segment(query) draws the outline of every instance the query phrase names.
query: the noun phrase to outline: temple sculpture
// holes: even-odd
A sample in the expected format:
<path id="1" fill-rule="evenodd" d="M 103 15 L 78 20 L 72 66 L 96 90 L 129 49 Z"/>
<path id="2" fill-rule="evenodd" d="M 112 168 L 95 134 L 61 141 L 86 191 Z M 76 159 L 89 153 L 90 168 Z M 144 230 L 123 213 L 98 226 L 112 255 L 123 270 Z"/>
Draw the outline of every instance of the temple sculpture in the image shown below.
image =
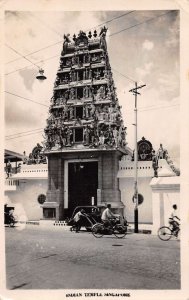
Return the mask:
<path id="1" fill-rule="evenodd" d="M 117 147 L 125 148 L 126 144 L 126 128 L 123 124 L 120 108 L 118 104 L 116 93 L 107 51 L 106 38 L 107 27 L 102 27 L 98 38 L 96 30 L 92 36 L 91 32 L 87 35 L 82 31 L 79 32 L 78 36 L 74 35 L 72 41 L 69 34 L 64 35 L 63 51 L 60 60 L 60 67 L 55 81 L 53 95 L 49 112 L 49 116 L 45 130 L 45 148 L 49 150 L 65 149 L 77 147 L 79 143 L 85 147 L 96 148 L 119 148 Z M 94 142 L 94 134 L 96 138 Z M 87 143 L 86 140 L 86 133 L 87 135 Z"/>

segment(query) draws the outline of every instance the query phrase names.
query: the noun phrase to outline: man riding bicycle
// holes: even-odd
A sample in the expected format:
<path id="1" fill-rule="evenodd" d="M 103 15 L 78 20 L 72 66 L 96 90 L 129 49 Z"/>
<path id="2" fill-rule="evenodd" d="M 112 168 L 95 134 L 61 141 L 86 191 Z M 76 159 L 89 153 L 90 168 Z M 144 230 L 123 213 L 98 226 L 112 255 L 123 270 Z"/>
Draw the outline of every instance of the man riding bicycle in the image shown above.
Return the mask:
<path id="1" fill-rule="evenodd" d="M 180 224 L 177 222 L 181 220 L 180 219 L 176 214 L 177 206 L 175 203 L 173 206 L 173 210 L 171 214 L 171 217 L 169 219 L 169 224 L 172 225 L 173 229 L 173 232 L 174 230 L 176 236 L 177 236 L 180 229 L 179 226 Z"/>
<path id="2" fill-rule="evenodd" d="M 103 211 L 101 218 L 103 222 L 106 227 L 111 226 L 112 222 L 111 224 L 111 220 L 116 218 L 116 215 L 113 214 L 111 210 L 111 204 L 107 204 L 107 208 Z"/>

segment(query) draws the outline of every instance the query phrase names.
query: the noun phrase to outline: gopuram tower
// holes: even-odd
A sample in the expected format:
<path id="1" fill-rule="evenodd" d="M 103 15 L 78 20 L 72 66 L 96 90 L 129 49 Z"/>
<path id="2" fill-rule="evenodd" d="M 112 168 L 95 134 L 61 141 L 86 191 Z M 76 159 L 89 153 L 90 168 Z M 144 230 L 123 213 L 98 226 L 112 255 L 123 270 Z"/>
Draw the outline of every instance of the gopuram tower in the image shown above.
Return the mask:
<path id="1" fill-rule="evenodd" d="M 115 212 L 121 212 L 123 208 L 117 175 L 119 165 L 118 163 L 122 155 L 126 153 L 126 127 L 124 127 L 112 74 L 107 50 L 106 37 L 107 28 L 103 27 L 98 35 L 96 30 L 87 34 L 81 31 L 71 39 L 69 34 L 64 36 L 63 48 L 60 59 L 60 66 L 57 73 L 47 121 L 47 125 L 45 129 L 45 153 L 48 158 L 48 182 L 47 201 L 42 205 L 43 211 L 43 218 L 50 219 L 62 220 L 71 215 L 76 206 L 96 205 L 101 206 L 107 203 L 111 203 L 112 207 Z"/>

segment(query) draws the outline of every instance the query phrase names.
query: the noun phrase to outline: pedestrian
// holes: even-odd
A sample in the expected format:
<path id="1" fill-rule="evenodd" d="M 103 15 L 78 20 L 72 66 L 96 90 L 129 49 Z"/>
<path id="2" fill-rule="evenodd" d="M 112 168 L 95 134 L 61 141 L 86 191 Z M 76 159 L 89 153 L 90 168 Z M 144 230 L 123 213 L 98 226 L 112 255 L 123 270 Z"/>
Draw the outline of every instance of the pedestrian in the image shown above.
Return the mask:
<path id="1" fill-rule="evenodd" d="M 7 164 L 6 170 L 7 176 L 8 179 L 11 175 L 12 173 L 12 166 L 10 162 L 10 159 Z"/>
<path id="2" fill-rule="evenodd" d="M 76 232 L 78 233 L 81 228 L 82 222 L 82 218 L 85 217 L 85 211 L 86 210 L 82 209 L 76 213 L 73 219 L 74 221 L 74 225 L 76 228 Z"/>

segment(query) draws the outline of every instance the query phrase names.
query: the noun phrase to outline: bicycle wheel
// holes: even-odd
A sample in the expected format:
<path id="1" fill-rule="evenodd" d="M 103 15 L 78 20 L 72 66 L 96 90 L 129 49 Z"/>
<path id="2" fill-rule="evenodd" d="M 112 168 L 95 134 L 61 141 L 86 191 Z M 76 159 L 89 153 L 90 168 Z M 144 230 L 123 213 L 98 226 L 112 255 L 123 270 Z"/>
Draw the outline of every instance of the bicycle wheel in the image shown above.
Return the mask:
<path id="1" fill-rule="evenodd" d="M 99 238 L 103 236 L 104 227 L 103 224 L 97 223 L 94 225 L 93 224 L 92 230 L 91 230 L 93 235 L 97 238 Z"/>
<path id="2" fill-rule="evenodd" d="M 159 228 L 158 232 L 158 236 L 161 240 L 166 241 L 167 241 L 171 238 L 172 234 L 171 229 L 168 227 L 164 226 L 160 228 Z"/>
<path id="3" fill-rule="evenodd" d="M 127 233 L 127 227 L 125 226 L 120 225 L 122 224 L 116 224 L 113 229 L 113 233 L 117 238 L 121 238 L 125 237 L 125 236 Z"/>

